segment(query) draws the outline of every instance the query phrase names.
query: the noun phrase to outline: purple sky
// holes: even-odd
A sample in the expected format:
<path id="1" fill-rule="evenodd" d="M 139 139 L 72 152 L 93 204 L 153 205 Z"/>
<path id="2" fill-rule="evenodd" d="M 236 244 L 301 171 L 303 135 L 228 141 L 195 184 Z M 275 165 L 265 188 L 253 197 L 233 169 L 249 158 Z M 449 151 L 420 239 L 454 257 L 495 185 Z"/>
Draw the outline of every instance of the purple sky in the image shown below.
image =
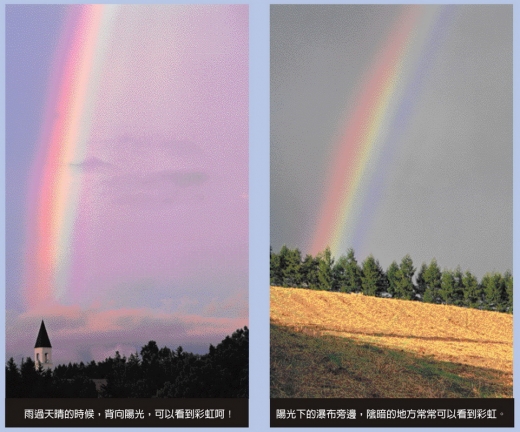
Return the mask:
<path id="1" fill-rule="evenodd" d="M 117 350 L 129 355 L 153 338 L 160 344 L 201 352 L 248 322 L 248 6 L 120 6 L 107 41 L 106 57 L 96 89 L 93 116 L 87 139 L 87 151 L 83 160 L 67 161 L 70 170 L 83 176 L 78 210 L 74 213 L 74 240 L 70 249 L 72 259 L 71 276 L 64 292 L 52 306 L 28 308 L 24 298 L 24 268 L 28 225 L 35 222 L 37 215 L 28 214 L 27 194 L 46 102 L 46 91 L 53 69 L 51 63 L 62 29 L 65 6 L 8 6 L 6 10 L 6 103 L 7 141 L 6 145 L 7 213 L 6 357 L 31 356 L 40 321 L 43 317 L 53 346 L 53 363 L 106 358 Z"/>

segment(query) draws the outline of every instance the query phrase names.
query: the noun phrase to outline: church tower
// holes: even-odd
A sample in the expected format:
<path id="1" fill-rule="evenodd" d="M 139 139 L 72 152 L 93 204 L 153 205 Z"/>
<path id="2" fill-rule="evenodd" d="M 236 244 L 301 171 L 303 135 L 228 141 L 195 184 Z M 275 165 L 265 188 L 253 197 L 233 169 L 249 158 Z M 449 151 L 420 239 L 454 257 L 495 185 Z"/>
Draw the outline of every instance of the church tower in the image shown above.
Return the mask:
<path id="1" fill-rule="evenodd" d="M 34 350 L 35 356 L 35 366 L 37 369 L 41 363 L 44 370 L 53 368 L 52 361 L 52 348 L 44 323 L 42 319 L 40 328 L 36 342 Z"/>

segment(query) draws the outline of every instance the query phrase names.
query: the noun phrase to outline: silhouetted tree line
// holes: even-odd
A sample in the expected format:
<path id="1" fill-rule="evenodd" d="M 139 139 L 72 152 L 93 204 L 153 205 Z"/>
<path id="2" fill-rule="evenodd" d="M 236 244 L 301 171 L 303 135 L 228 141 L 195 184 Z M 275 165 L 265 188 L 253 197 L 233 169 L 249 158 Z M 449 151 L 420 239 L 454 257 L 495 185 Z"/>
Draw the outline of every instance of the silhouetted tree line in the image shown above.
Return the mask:
<path id="1" fill-rule="evenodd" d="M 495 272 L 485 274 L 480 282 L 469 270 L 463 272 L 459 265 L 455 270 L 445 269 L 441 271 L 434 257 L 429 265 L 423 263 L 417 273 L 410 255 L 403 257 L 399 265 L 394 260 L 385 272 L 378 261 L 371 254 L 359 265 L 356 259 L 354 251 L 351 247 L 346 254 L 335 260 L 328 247 L 314 257 L 308 254 L 303 258 L 299 248 L 291 249 L 284 245 L 278 254 L 270 250 L 270 282 L 272 286 L 293 287 L 351 293 L 362 293 L 366 295 L 422 301 L 430 303 L 442 304 L 513 313 L 513 277 L 509 270 L 502 274 Z"/>
<path id="2" fill-rule="evenodd" d="M 37 397 L 124 398 L 128 397 L 143 398 L 155 397 L 168 398 L 173 397 L 210 398 L 217 397 L 248 398 L 248 377 L 249 351 L 248 328 L 245 327 L 234 332 L 215 347 L 210 344 L 209 353 L 202 355 L 186 352 L 179 346 L 175 351 L 165 347 L 159 349 L 155 341 L 151 341 L 141 348 L 140 353 L 131 354 L 127 359 L 117 351 L 114 358 L 110 357 L 101 362 L 79 363 L 58 366 L 52 370 L 35 369 L 34 361 L 30 358 L 23 359 L 19 368 L 11 357 L 6 365 L 6 397 L 19 397 L 24 398 Z M 107 379 L 98 395 L 93 379 Z"/>

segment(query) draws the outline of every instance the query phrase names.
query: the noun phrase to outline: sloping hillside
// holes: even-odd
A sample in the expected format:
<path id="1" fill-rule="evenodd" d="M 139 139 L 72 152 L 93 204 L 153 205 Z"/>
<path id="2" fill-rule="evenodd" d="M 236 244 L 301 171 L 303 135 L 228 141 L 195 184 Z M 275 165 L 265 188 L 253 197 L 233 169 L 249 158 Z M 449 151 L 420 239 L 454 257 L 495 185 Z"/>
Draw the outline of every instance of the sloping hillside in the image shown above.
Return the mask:
<path id="1" fill-rule="evenodd" d="M 400 300 L 370 297 L 357 294 L 334 293 L 300 289 L 271 287 L 271 367 L 272 389 L 279 387 L 272 397 L 400 397 L 504 397 L 512 397 L 512 316 L 507 314 Z M 344 375 L 342 381 L 359 379 L 358 390 L 345 391 L 345 382 L 332 379 L 340 388 L 339 392 L 314 387 L 330 373 L 335 376 Z M 306 396 L 296 389 L 302 380 L 315 388 Z M 381 390 L 391 381 L 400 381 L 401 390 L 395 382 L 387 388 L 388 392 Z M 287 381 L 291 381 L 289 387 L 295 391 L 280 390 Z M 432 384 L 444 381 L 441 387 L 433 390 Z M 409 379 L 409 385 L 402 382 L 403 378 Z M 308 360 L 299 366 L 304 357 Z"/>

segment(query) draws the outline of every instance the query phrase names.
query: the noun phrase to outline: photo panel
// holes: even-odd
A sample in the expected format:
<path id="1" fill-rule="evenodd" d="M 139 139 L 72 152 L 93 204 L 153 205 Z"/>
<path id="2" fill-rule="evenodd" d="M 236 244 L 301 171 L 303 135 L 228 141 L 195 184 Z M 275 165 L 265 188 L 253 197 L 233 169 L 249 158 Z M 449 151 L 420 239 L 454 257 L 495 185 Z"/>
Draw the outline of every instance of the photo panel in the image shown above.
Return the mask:
<path id="1" fill-rule="evenodd" d="M 513 102 L 513 5 L 271 5 L 270 160 L 271 191 L 270 250 L 270 367 L 271 426 L 449 426 L 513 426 Z"/>
<path id="2" fill-rule="evenodd" d="M 248 255 L 249 5 L 84 5 L 6 5 L 6 426 L 44 427 L 63 426 L 248 426 L 249 366 Z"/>

